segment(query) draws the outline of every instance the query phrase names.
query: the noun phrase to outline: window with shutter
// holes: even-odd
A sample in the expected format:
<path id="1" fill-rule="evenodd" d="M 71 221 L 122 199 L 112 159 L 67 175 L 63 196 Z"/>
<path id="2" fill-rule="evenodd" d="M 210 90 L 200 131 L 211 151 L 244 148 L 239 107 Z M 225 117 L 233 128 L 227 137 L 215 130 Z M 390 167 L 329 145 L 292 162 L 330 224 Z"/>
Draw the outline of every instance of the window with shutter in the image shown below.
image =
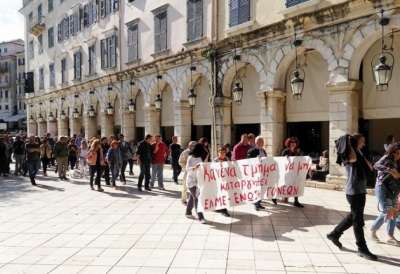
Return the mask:
<path id="1" fill-rule="evenodd" d="M 108 37 L 109 43 L 109 50 L 110 60 L 109 67 L 112 68 L 116 66 L 116 50 L 117 44 L 116 37 L 115 35 L 109 38 Z"/>
<path id="2" fill-rule="evenodd" d="M 128 62 L 130 62 L 134 61 L 138 59 L 138 25 L 136 24 L 132 25 L 131 24 L 128 28 L 128 44 L 127 42 L 128 50 Z"/>
<path id="3" fill-rule="evenodd" d="M 98 0 L 92 0 L 91 5 L 92 9 L 91 7 L 92 13 L 92 19 L 91 24 L 95 23 L 96 21 L 97 23 L 98 17 L 98 13 L 96 1 Z"/>
<path id="4" fill-rule="evenodd" d="M 48 29 L 48 48 L 53 48 L 54 46 L 54 28 L 52 27 Z"/>
<path id="5" fill-rule="evenodd" d="M 107 68 L 107 57 L 108 59 L 107 55 L 106 44 L 106 39 L 104 39 L 100 41 L 101 53 L 101 65 L 102 69 Z"/>
<path id="6" fill-rule="evenodd" d="M 50 87 L 54 87 L 55 85 L 55 72 L 54 63 L 50 63 L 52 64 L 49 64 L 49 83 Z"/>
<path id="7" fill-rule="evenodd" d="M 74 15 L 70 15 L 69 18 L 69 30 L 70 36 L 71 36 L 75 35 L 74 24 Z"/>
<path id="8" fill-rule="evenodd" d="M 157 13 L 155 16 L 155 21 L 154 25 L 155 29 L 155 52 L 159 52 L 163 51 L 167 49 L 167 11 L 162 11 L 164 12 Z"/>
<path id="9" fill-rule="evenodd" d="M 201 0 L 188 0 L 187 3 L 187 41 L 193 41 L 198 39 L 202 37 L 203 35 L 203 1 Z"/>
<path id="10" fill-rule="evenodd" d="M 80 12 L 79 10 L 75 12 L 74 17 L 74 34 L 76 35 L 80 30 Z"/>
<path id="11" fill-rule="evenodd" d="M 113 8 L 114 12 L 118 10 L 119 8 L 119 0 L 113 0 Z"/>
<path id="12" fill-rule="evenodd" d="M 90 15 L 89 11 L 90 3 L 85 5 L 84 4 L 83 13 L 83 23 L 84 27 L 88 27 L 90 24 L 89 25 L 90 19 Z"/>
<path id="13" fill-rule="evenodd" d="M 77 80 L 81 80 L 81 52 L 79 51 L 74 54 L 74 79 Z"/>
<path id="14" fill-rule="evenodd" d="M 63 24 L 63 30 L 64 32 L 63 39 L 66 40 L 69 38 L 69 19 L 68 15 L 65 19 L 64 17 Z"/>
<path id="15" fill-rule="evenodd" d="M 57 29 L 58 33 L 58 42 L 62 42 L 63 40 L 63 20 L 61 20 L 61 21 L 58 25 Z"/>
<path id="16" fill-rule="evenodd" d="M 61 60 L 61 80 L 63 84 L 67 82 L 67 65 L 66 60 L 65 58 Z"/>
<path id="17" fill-rule="evenodd" d="M 89 66 L 89 75 L 91 75 L 95 73 L 96 69 L 95 70 L 96 59 L 95 44 L 91 46 L 90 46 L 88 50 L 89 56 L 89 62 L 88 60 Z"/>
<path id="18" fill-rule="evenodd" d="M 100 8 L 99 7 L 100 11 L 100 15 L 102 18 L 106 16 L 106 0 L 100 0 L 99 4 Z"/>
<path id="19" fill-rule="evenodd" d="M 235 26 L 241 24 L 250 20 L 251 13 L 250 12 L 250 0 L 230 0 L 229 5 L 229 13 L 230 11 L 229 18 L 229 25 L 231 26 Z"/>

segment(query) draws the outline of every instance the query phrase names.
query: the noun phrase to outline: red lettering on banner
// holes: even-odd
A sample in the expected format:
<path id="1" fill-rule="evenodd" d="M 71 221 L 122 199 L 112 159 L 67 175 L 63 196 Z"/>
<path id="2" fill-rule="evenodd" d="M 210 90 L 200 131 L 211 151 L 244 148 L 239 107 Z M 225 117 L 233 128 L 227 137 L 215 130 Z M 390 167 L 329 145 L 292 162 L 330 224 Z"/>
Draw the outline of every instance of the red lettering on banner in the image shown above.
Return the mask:
<path id="1" fill-rule="evenodd" d="M 212 209 L 221 206 L 225 206 L 226 208 L 226 197 L 224 194 L 223 196 L 217 197 L 213 199 L 205 199 L 204 206 L 205 209 Z"/>
<path id="2" fill-rule="evenodd" d="M 211 181 L 216 180 L 215 175 L 213 171 L 213 169 L 208 169 L 208 168 L 207 166 L 204 170 L 204 180 L 207 181 Z"/>

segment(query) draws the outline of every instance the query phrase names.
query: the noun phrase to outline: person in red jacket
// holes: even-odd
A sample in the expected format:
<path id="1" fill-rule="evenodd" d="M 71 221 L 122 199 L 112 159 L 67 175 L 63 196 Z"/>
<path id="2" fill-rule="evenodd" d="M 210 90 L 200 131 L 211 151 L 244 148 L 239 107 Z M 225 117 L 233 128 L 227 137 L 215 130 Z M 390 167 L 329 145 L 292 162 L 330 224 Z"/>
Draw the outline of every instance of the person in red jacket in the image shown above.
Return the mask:
<path id="1" fill-rule="evenodd" d="M 152 163 L 152 167 L 151 184 L 150 182 L 151 187 L 154 187 L 154 184 L 156 177 L 158 181 L 158 186 L 160 190 L 164 190 L 163 179 L 163 167 L 166 159 L 169 154 L 169 151 L 167 145 L 163 142 L 161 136 L 156 134 L 155 138 L 155 142 L 152 146 L 153 152 Z"/>
<path id="2" fill-rule="evenodd" d="M 248 150 L 252 147 L 248 144 L 248 135 L 246 134 L 242 134 L 241 137 L 241 141 L 233 147 L 232 158 L 233 161 L 238 160 L 246 159 L 247 158 L 247 154 Z"/>

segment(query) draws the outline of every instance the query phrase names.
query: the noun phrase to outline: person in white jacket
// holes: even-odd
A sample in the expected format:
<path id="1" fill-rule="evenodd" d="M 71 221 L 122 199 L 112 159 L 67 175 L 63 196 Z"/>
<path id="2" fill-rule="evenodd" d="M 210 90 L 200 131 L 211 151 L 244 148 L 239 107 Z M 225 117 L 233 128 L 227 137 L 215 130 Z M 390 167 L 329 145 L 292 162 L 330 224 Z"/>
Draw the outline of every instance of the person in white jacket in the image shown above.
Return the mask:
<path id="1" fill-rule="evenodd" d="M 187 148 L 181 154 L 179 158 L 178 162 L 184 172 L 183 179 L 182 189 L 181 194 L 181 199 L 183 204 L 186 204 L 188 196 L 187 193 L 186 179 L 187 175 L 186 166 L 188 158 L 190 153 L 193 149 L 195 147 L 196 143 L 195 141 L 190 141 Z"/>

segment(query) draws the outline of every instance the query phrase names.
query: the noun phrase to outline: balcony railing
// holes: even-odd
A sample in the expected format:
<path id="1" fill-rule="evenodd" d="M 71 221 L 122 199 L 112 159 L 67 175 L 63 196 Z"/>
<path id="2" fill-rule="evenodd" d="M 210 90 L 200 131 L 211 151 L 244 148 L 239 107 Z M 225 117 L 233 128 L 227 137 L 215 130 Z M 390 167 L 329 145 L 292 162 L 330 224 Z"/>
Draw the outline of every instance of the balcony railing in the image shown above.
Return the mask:
<path id="1" fill-rule="evenodd" d="M 41 17 L 37 17 L 34 21 L 31 27 L 30 31 L 33 35 L 38 36 L 42 33 L 45 29 L 44 17 L 42 15 Z"/>
<path id="2" fill-rule="evenodd" d="M 310 0 L 286 0 L 286 7 L 288 8 L 296 5 L 301 3 L 309 1 Z"/>

